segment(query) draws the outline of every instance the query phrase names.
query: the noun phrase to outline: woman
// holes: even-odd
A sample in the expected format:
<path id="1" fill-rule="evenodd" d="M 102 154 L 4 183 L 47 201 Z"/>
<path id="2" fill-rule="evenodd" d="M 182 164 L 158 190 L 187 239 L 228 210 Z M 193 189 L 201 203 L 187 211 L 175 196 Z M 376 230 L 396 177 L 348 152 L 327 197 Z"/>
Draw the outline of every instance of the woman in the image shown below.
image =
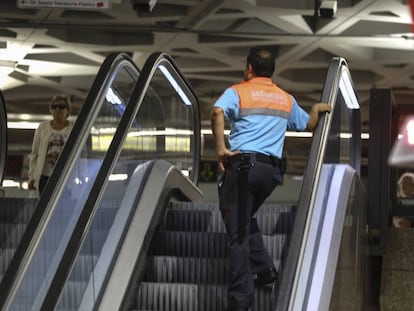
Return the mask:
<path id="1" fill-rule="evenodd" d="M 29 189 L 32 190 L 39 189 L 39 194 L 41 194 L 54 167 L 73 126 L 72 122 L 68 120 L 71 110 L 70 99 L 63 95 L 54 96 L 49 106 L 49 110 L 52 115 L 53 120 L 41 122 L 35 132 L 29 164 Z"/>

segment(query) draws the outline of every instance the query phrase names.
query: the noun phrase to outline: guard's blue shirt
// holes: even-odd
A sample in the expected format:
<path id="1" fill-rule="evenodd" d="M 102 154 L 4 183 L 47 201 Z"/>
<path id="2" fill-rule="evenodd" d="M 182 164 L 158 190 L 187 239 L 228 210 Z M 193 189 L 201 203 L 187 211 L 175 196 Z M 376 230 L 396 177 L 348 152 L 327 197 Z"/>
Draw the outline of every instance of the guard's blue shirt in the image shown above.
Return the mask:
<path id="1" fill-rule="evenodd" d="M 258 114 L 239 117 L 239 97 L 235 89 L 230 87 L 226 89 L 219 99 L 215 102 L 214 107 L 220 107 L 224 112 L 225 119 L 228 119 L 231 127 L 229 138 L 229 149 L 233 151 L 262 153 L 268 155 L 272 155 L 281 158 L 283 153 L 284 141 L 286 129 L 301 131 L 305 129 L 310 118 L 309 114 L 300 107 L 292 95 L 293 106 L 288 119 L 270 115 L 262 115 Z"/>

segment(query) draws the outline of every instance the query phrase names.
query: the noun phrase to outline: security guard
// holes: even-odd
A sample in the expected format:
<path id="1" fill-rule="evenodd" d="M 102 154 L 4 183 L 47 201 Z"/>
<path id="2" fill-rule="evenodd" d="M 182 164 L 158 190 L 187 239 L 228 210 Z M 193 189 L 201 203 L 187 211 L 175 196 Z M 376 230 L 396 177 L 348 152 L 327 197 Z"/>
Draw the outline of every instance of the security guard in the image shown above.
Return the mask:
<path id="1" fill-rule="evenodd" d="M 319 113 L 331 111 L 329 104 L 319 103 L 312 106 L 309 114 L 298 105 L 294 97 L 274 84 L 271 79 L 275 68 L 275 58 L 270 51 L 262 48 L 252 48 L 247 58 L 247 63 L 244 74 L 245 81 L 227 88 L 213 106 L 211 122 L 220 169 L 224 172 L 219 182 L 219 203 L 228 236 L 228 252 L 230 279 L 228 291 L 228 311 L 247 311 L 252 303 L 255 287 L 273 283 L 278 277 L 271 257 L 265 248 L 257 222 L 254 216 L 261 205 L 272 192 L 277 185 L 282 183 L 286 166 L 286 162 L 282 157 L 286 129 L 303 130 L 312 130 L 319 121 Z M 228 141 L 230 148 L 226 147 L 224 136 L 224 119 L 229 121 L 231 129 Z"/>

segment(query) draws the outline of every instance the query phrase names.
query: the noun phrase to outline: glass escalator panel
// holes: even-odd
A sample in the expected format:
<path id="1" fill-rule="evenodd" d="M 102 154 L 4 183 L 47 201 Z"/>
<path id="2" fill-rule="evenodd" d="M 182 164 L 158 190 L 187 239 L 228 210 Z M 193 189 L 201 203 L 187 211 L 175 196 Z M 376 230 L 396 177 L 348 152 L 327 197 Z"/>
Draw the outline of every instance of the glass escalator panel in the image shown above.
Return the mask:
<path id="1" fill-rule="evenodd" d="M 46 310 L 52 309 L 65 310 L 89 310 L 93 307 L 111 267 L 111 263 L 128 228 L 128 223 L 135 210 L 148 167 L 152 166 L 153 160 L 163 160 L 177 168 L 193 182 L 197 182 L 200 147 L 200 128 L 198 104 L 194 95 L 178 72 L 171 58 L 167 55 L 155 52 L 146 62 L 138 80 L 131 87 L 130 99 L 121 120 L 104 126 L 94 132 L 110 136 L 111 145 L 103 148 L 102 137 L 91 137 L 90 149 L 92 153 L 98 155 L 91 161 L 86 160 L 84 172 L 93 169 L 93 174 L 88 174 L 88 184 L 77 199 L 76 205 L 62 198 L 62 208 L 57 208 L 49 221 L 43 239 L 56 239 L 54 243 L 45 243 L 51 254 L 48 264 L 40 274 L 48 276 L 37 283 L 43 287 L 36 295 L 35 300 L 36 306 Z M 54 227 L 61 227 L 58 238 L 53 237 Z M 37 257 L 43 260 L 42 256 Z"/>
<path id="2" fill-rule="evenodd" d="M 118 56 L 107 71 L 103 84 L 99 85 L 94 84 L 93 88 L 100 88 L 91 91 L 95 96 L 87 98 L 84 109 L 81 110 L 67 143 L 76 140 L 77 144 L 72 146 L 72 156 L 67 163 L 58 162 L 54 172 L 63 164 L 67 168 L 61 176 L 56 177 L 59 182 L 53 185 L 49 182 L 45 190 L 51 193 L 51 203 L 44 216 L 44 221 L 38 228 L 32 243 L 25 255 L 27 260 L 23 261 L 17 278 L 6 302 L 6 310 L 35 310 L 39 309 L 52 279 L 67 243 L 69 234 L 72 230 L 89 195 L 117 127 L 123 115 L 139 73 L 137 69 L 127 57 Z"/>
<path id="3" fill-rule="evenodd" d="M 324 164 L 320 176 L 316 200 L 310 222 L 310 228 L 305 247 L 302 268 L 298 283 L 300 284 L 290 310 L 329 310 L 331 304 L 333 310 L 349 309 L 354 310 L 363 310 L 362 301 L 364 282 L 364 264 L 365 246 L 363 241 L 365 227 L 366 195 L 357 172 L 348 164 Z"/>
<path id="4" fill-rule="evenodd" d="M 337 262 L 333 279 L 329 306 L 329 310 L 365 310 L 364 305 L 366 302 L 366 280 L 367 270 L 366 259 L 367 253 L 366 226 L 367 195 L 362 184 L 361 180 L 357 174 L 354 174 L 348 198 L 346 199 L 345 214 L 345 218 L 342 226 L 337 229 L 342 230 Z"/>
<path id="5" fill-rule="evenodd" d="M 142 189 L 146 169 L 154 159 L 164 159 L 177 167 L 190 178 L 194 164 L 197 144 L 195 140 L 197 130 L 194 121 L 197 103 L 195 98 L 177 74 L 174 68 L 167 59 L 162 59 L 157 64 L 141 102 L 135 104 L 139 106 L 138 111 L 121 145 L 119 155 L 108 178 L 108 182 L 102 192 L 102 197 L 96 211 L 95 216 L 65 285 L 59 302 L 58 309 L 67 310 L 69 306 L 75 306 L 76 310 L 92 308 L 95 301 L 90 297 L 98 297 L 106 275 L 110 268 L 111 260 L 114 256 L 135 207 L 134 203 Z M 82 280 L 82 285 L 75 285 L 74 280 Z M 79 288 L 74 290 L 74 285 Z"/>

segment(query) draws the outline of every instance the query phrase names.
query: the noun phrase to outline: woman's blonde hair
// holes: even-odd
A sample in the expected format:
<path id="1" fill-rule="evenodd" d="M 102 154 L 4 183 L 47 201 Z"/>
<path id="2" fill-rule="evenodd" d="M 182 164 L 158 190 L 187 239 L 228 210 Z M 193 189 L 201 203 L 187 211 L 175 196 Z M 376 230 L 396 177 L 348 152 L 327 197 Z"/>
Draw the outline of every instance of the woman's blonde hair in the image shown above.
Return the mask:
<path id="1" fill-rule="evenodd" d="M 71 101 L 69 97 L 65 95 L 55 95 L 52 99 L 49 105 L 49 110 L 52 111 L 52 106 L 55 102 L 60 101 L 64 101 L 67 107 L 68 112 L 68 116 L 70 115 L 71 111 Z"/>

